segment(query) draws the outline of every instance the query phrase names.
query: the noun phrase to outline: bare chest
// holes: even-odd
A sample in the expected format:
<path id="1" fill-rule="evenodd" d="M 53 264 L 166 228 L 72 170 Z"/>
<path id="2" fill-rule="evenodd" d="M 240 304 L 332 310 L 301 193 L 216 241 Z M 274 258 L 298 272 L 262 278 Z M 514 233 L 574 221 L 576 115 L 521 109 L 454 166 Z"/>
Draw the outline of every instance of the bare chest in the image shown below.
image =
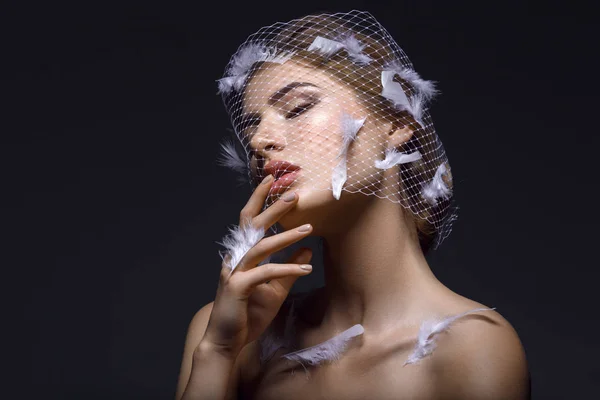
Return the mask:
<path id="1" fill-rule="evenodd" d="M 287 360 L 276 361 L 268 364 L 261 372 L 260 376 L 250 385 L 245 385 L 239 399 L 274 400 L 313 400 L 322 399 L 335 400 L 339 399 L 350 400 L 367 399 L 371 400 L 402 399 L 434 399 L 435 395 L 433 374 L 428 363 L 402 366 L 399 358 L 387 360 L 364 360 L 345 358 L 343 362 L 306 368 Z"/>

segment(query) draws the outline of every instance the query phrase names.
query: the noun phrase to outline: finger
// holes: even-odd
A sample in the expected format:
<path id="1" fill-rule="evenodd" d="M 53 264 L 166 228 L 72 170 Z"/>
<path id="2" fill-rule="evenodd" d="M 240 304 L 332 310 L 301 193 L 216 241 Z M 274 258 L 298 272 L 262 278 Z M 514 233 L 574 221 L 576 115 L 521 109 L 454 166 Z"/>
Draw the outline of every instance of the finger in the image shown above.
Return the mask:
<path id="1" fill-rule="evenodd" d="M 241 273 L 237 273 L 232 276 L 228 283 L 228 289 L 236 293 L 239 299 L 247 299 L 251 294 L 255 287 L 268 281 L 288 277 L 292 277 L 296 278 L 309 274 L 312 270 L 312 266 L 305 264 L 280 264 L 268 263 Z"/>
<path id="2" fill-rule="evenodd" d="M 276 291 L 281 292 L 285 294 L 289 292 L 295 282 L 300 276 L 287 276 L 282 278 L 272 280 L 269 284 L 273 286 Z M 303 247 L 294 252 L 294 253 L 287 261 L 287 263 L 296 264 L 306 264 L 310 263 L 313 254 L 311 249 L 307 247 Z"/>
<path id="3" fill-rule="evenodd" d="M 257 215 L 261 212 L 265 201 L 268 194 L 271 186 L 274 180 L 272 174 L 270 174 L 256 187 L 245 206 L 242 209 L 240 213 L 240 226 L 246 223 Z"/>
<path id="4" fill-rule="evenodd" d="M 259 263 L 270 255 L 308 236 L 312 231 L 312 225 L 308 224 L 305 224 L 295 229 L 291 229 L 272 236 L 266 237 L 262 239 L 246 253 L 238 265 L 236 269 L 242 271 L 251 269 L 256 267 Z"/>
<path id="5" fill-rule="evenodd" d="M 298 198 L 298 194 L 295 192 L 287 192 L 272 205 L 261 213 L 254 217 L 253 222 L 254 226 L 262 226 L 265 230 L 269 228 L 274 224 L 285 214 L 293 208 L 297 202 Z"/>

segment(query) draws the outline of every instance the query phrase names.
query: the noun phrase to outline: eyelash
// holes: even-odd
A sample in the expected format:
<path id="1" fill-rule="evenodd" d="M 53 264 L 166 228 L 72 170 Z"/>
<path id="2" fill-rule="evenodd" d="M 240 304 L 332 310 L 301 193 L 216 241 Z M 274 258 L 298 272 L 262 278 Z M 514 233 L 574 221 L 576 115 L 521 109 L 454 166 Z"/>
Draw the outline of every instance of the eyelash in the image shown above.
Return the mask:
<path id="1" fill-rule="evenodd" d="M 309 102 L 297 107 L 296 107 L 286 114 L 286 118 L 289 119 L 295 118 L 314 106 L 317 102 Z"/>

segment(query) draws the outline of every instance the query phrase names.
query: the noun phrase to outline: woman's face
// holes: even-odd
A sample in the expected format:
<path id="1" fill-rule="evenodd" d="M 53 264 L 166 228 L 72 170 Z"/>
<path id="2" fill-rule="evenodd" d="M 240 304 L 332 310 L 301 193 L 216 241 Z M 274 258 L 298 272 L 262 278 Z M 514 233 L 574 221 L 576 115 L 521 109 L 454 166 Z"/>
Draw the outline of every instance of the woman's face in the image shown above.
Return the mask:
<path id="1" fill-rule="evenodd" d="M 250 163 L 253 176 L 259 181 L 271 172 L 277 179 L 272 185 L 267 204 L 271 204 L 285 192 L 296 191 L 299 195 L 298 205 L 279 222 L 286 229 L 305 223 L 311 223 L 318 230 L 319 223 L 327 219 L 330 224 L 332 217 L 343 217 L 348 208 L 365 201 L 366 196 L 360 192 L 371 194 L 380 190 L 384 172 L 374 166 L 375 160 L 383 158 L 388 136 L 385 126 L 377 122 L 368 109 L 361 104 L 352 88 L 336 80 L 326 72 L 316 68 L 306 67 L 292 61 L 282 64 L 264 63 L 252 77 L 244 93 L 239 133 L 247 144 L 251 155 Z M 366 119 L 347 153 L 347 177 L 340 199 L 335 200 L 332 190 L 332 174 L 340 159 L 339 155 L 343 147 L 343 114 L 354 119 Z"/>

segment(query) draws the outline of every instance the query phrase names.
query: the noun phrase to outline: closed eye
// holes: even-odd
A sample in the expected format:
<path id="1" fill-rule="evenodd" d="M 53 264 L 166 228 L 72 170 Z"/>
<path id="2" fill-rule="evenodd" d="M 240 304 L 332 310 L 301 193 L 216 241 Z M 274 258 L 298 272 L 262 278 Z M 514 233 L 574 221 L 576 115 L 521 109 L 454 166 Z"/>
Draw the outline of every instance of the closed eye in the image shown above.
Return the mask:
<path id="1" fill-rule="evenodd" d="M 307 103 L 301 105 L 294 108 L 285 114 L 286 119 L 291 119 L 296 117 L 300 115 L 308 110 L 314 106 L 314 105 L 318 102 L 315 101 Z"/>

